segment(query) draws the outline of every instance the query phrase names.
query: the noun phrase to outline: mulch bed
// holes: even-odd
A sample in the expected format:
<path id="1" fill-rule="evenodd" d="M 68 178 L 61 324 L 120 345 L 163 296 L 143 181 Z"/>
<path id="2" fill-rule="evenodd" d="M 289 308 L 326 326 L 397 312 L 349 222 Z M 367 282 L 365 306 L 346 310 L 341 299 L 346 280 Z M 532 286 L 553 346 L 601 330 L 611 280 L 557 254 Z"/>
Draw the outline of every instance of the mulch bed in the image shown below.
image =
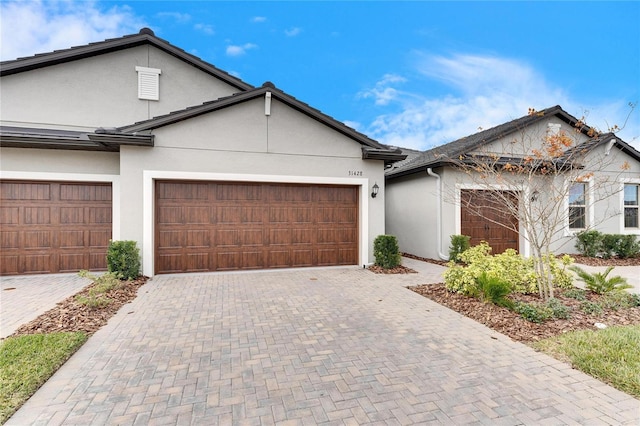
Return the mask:
<path id="1" fill-rule="evenodd" d="M 580 255 L 571 254 L 570 256 L 574 259 L 574 263 L 592 266 L 640 266 L 640 257 L 628 258 L 621 259 L 619 258 L 614 258 L 606 259 L 594 257 L 588 257 Z"/>
<path id="2" fill-rule="evenodd" d="M 58 303 L 55 307 L 41 315 L 32 321 L 19 327 L 10 337 L 29 334 L 41 334 L 59 332 L 76 332 L 81 331 L 91 335 L 101 328 L 124 305 L 135 299 L 138 289 L 150 279 L 144 275 L 135 280 L 124 282 L 122 286 L 105 294 L 111 301 L 108 305 L 92 309 L 76 300 L 77 295 L 88 297 L 90 289 L 97 284 L 91 284 L 76 294 Z"/>
<path id="3" fill-rule="evenodd" d="M 569 319 L 563 320 L 559 319 L 549 320 L 543 323 L 534 323 L 526 320 L 514 312 L 504 308 L 456 293 L 449 292 L 443 283 L 438 284 L 428 284 L 408 288 L 413 291 L 453 310 L 509 337 L 516 341 L 525 342 L 531 342 L 555 336 L 570 331 L 589 329 L 596 329 L 594 323 L 602 323 L 608 326 L 616 326 L 640 324 L 640 307 L 623 309 L 616 311 L 606 309 L 602 315 L 586 314 L 580 308 L 580 301 L 564 296 L 562 291 L 556 290 L 555 297 L 565 305 L 571 308 L 571 315 Z M 513 294 L 512 299 L 529 303 L 539 301 L 538 296 Z M 602 296 L 587 292 L 587 300 L 597 302 Z"/>
<path id="4" fill-rule="evenodd" d="M 380 266 L 376 265 L 370 265 L 367 269 L 375 273 L 380 274 L 404 274 L 417 273 L 417 271 L 407 267 L 401 265 L 394 268 L 390 268 L 386 269 Z"/>

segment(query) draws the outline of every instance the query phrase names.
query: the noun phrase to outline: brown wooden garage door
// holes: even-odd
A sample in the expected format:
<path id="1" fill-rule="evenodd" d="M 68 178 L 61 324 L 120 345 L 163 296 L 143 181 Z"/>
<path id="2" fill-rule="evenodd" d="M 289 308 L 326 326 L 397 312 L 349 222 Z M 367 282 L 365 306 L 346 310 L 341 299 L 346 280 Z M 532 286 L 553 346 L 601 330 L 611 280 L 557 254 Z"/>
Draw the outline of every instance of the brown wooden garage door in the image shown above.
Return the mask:
<path id="1" fill-rule="evenodd" d="M 496 196 L 495 191 L 485 190 L 461 190 L 461 234 L 471 236 L 470 244 L 474 246 L 485 240 L 492 248 L 492 253 L 497 254 L 504 252 L 507 248 L 511 248 L 517 251 L 519 247 L 519 234 L 514 230 L 518 228 L 518 218 L 503 205 L 503 197 L 508 197 L 513 205 L 517 205 L 517 198 L 512 193 L 504 192 L 500 197 Z"/>
<path id="2" fill-rule="evenodd" d="M 112 191 L 111 184 L 97 183 L 2 181 L 0 185 L 0 221 L 1 275 L 73 272 L 83 269 L 92 270 L 106 270 L 106 252 L 112 233 Z"/>
<path id="3" fill-rule="evenodd" d="M 160 273 L 301 267 L 339 265 L 354 265 L 358 263 L 358 187 L 280 184 L 164 181 L 156 181 L 155 273 Z"/>

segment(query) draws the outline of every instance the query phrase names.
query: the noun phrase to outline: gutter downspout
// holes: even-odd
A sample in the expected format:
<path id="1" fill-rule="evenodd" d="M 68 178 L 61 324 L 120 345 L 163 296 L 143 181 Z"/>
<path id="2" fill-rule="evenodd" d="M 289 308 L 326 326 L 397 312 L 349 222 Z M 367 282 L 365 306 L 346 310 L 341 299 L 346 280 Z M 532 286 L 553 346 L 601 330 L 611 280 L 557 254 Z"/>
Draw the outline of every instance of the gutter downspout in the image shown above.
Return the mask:
<path id="1" fill-rule="evenodd" d="M 438 230 L 437 231 L 437 252 L 439 257 L 443 260 L 447 261 L 449 260 L 449 256 L 441 252 L 442 244 L 442 193 L 441 184 L 442 186 L 441 178 L 438 174 L 434 173 L 431 168 L 427 168 L 426 171 L 428 175 L 437 179 L 437 204 L 438 204 L 436 221 Z"/>

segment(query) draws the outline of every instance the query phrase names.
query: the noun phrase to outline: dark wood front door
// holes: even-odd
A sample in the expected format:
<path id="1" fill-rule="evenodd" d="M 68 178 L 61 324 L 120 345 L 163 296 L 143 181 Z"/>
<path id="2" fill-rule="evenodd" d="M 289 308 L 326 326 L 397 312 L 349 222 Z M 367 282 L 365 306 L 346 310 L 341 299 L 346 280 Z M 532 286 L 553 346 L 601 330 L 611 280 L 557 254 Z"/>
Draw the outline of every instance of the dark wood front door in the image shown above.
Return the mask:
<path id="1" fill-rule="evenodd" d="M 358 187 L 347 186 L 213 182 L 156 181 L 155 273 L 165 273 L 301 267 L 312 266 L 353 265 L 358 263 Z"/>
<path id="2" fill-rule="evenodd" d="M 0 253 L 1 275 L 73 272 L 83 269 L 92 270 L 106 270 L 106 250 L 112 235 L 112 184 L 103 183 L 21 181 L 1 181 L 0 186 Z"/>
<path id="3" fill-rule="evenodd" d="M 504 252 L 507 248 L 511 248 L 517 251 L 519 247 L 518 219 L 513 210 L 505 205 L 517 206 L 517 198 L 513 193 L 503 192 L 498 196 L 495 191 L 487 190 L 461 190 L 461 234 L 471 236 L 470 244 L 474 246 L 485 240 L 492 248 L 492 253 L 496 254 Z"/>

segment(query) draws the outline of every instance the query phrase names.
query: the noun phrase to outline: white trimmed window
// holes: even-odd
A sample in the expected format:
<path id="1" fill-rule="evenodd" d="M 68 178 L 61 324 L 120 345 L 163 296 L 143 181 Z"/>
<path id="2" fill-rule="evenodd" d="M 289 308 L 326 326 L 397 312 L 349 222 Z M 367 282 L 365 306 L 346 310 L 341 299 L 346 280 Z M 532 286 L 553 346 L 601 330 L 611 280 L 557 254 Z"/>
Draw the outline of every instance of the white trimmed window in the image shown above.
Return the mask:
<path id="1" fill-rule="evenodd" d="M 632 183 L 624 183 L 624 225 L 625 229 L 636 229 L 640 228 L 639 217 L 640 215 L 639 206 L 640 184 Z"/>
<path id="2" fill-rule="evenodd" d="M 573 182 L 569 190 L 569 230 L 582 230 L 587 228 L 587 183 L 581 182 Z"/>
<path id="3" fill-rule="evenodd" d="M 136 66 L 135 68 L 138 75 L 138 98 L 144 100 L 159 100 L 159 75 L 161 74 L 161 70 L 159 69 Z"/>

